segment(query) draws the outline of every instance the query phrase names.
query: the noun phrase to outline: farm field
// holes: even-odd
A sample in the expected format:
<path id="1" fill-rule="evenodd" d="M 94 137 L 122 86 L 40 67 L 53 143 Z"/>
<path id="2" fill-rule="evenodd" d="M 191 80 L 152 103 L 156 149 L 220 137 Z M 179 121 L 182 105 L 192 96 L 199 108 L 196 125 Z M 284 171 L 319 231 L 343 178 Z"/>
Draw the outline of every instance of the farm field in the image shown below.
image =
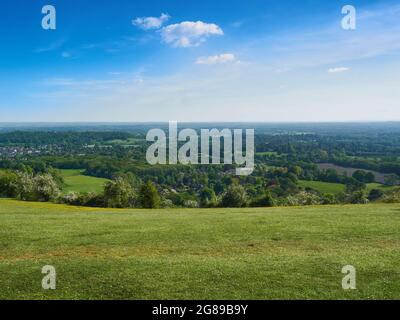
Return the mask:
<path id="1" fill-rule="evenodd" d="M 368 184 L 367 185 L 367 191 L 369 191 L 373 189 L 379 189 L 383 191 L 388 191 L 393 190 L 398 188 L 398 186 L 389 186 L 377 183 L 370 183 Z"/>
<path id="2" fill-rule="evenodd" d="M 386 174 L 385 174 L 371 170 L 366 170 L 358 168 L 344 167 L 329 163 L 320 163 L 316 165 L 322 170 L 332 169 L 337 171 L 340 174 L 347 174 L 349 177 L 353 175 L 354 172 L 358 170 L 362 170 L 373 173 L 375 177 L 375 181 L 382 184 L 385 182 L 385 178 Z"/>
<path id="3" fill-rule="evenodd" d="M 320 192 L 323 193 L 337 194 L 345 191 L 345 185 L 343 184 L 337 183 L 333 183 L 317 181 L 313 181 L 299 180 L 299 185 L 305 188 L 311 188 Z M 366 188 L 367 192 L 371 191 L 373 189 L 379 189 L 383 191 L 389 191 L 395 189 L 399 187 L 393 186 L 388 186 L 378 183 L 368 183 Z"/>
<path id="4" fill-rule="evenodd" d="M 400 206 L 389 204 L 246 209 L 204 209 L 126 210 L 85 208 L 43 203 L 32 203 L 1 199 L 0 207 L 0 299 L 7 299 L 382 299 L 400 299 Z M 57 270 L 57 290 L 44 291 L 41 287 L 41 267 L 52 264 Z M 353 265 L 357 271 L 357 290 L 344 291 L 341 286 L 343 275 L 340 270 L 346 265 Z"/>
<path id="5" fill-rule="evenodd" d="M 83 175 L 84 170 L 74 169 L 64 169 L 59 171 L 63 177 L 65 182 L 65 186 L 63 190 L 64 194 L 72 191 L 77 192 L 101 192 L 105 183 L 110 180 L 107 179 L 88 176 Z"/>
<path id="6" fill-rule="evenodd" d="M 317 181 L 313 181 L 299 180 L 299 185 L 306 188 L 311 188 L 320 192 L 323 193 L 337 194 L 341 192 L 345 191 L 345 185 L 343 184 L 337 183 L 333 183 Z"/>

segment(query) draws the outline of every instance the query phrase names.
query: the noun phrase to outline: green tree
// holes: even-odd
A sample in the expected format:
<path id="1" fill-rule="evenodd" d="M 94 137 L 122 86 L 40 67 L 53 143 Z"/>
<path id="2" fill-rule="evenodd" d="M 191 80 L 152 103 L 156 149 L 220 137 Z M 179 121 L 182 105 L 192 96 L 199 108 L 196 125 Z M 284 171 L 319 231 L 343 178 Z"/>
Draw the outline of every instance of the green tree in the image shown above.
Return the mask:
<path id="1" fill-rule="evenodd" d="M 211 207 L 215 206 L 217 202 L 217 198 L 215 193 L 214 190 L 213 190 L 209 188 L 204 188 L 200 193 L 200 206 L 203 207 Z"/>
<path id="2" fill-rule="evenodd" d="M 6 171 L 0 172 L 0 196 L 5 197 L 16 197 L 17 195 L 17 182 L 18 178 L 17 174 L 11 171 L 7 170 Z"/>
<path id="3" fill-rule="evenodd" d="M 373 173 L 361 170 L 357 170 L 353 173 L 352 177 L 360 182 L 365 183 L 371 183 L 375 181 L 375 177 Z"/>
<path id="4" fill-rule="evenodd" d="M 60 190 L 57 183 L 51 174 L 42 174 L 34 176 L 33 180 L 34 188 L 34 200 L 37 201 L 48 202 L 48 201 L 56 199 L 60 194 Z"/>
<path id="5" fill-rule="evenodd" d="M 139 202 L 142 207 L 150 209 L 159 207 L 161 202 L 159 194 L 155 185 L 150 181 L 147 181 L 149 182 L 143 184 L 140 189 L 139 194 Z"/>
<path id="6" fill-rule="evenodd" d="M 265 193 L 265 195 L 253 201 L 251 205 L 254 207 L 271 207 L 275 206 L 275 201 L 271 194 L 269 190 L 268 189 Z"/>
<path id="7" fill-rule="evenodd" d="M 373 189 L 369 192 L 368 199 L 370 201 L 375 201 L 379 199 L 384 195 L 383 191 L 382 191 L 378 189 Z"/>
<path id="8" fill-rule="evenodd" d="M 51 174 L 41 174 L 34 176 L 32 174 L 24 173 L 17 173 L 17 180 L 15 184 L 16 192 L 17 197 L 22 200 L 27 201 L 40 201 L 45 202 L 56 199 L 60 194 L 60 190 L 57 184 L 53 178 Z"/>
<path id="9" fill-rule="evenodd" d="M 363 191 L 366 189 L 366 185 L 364 183 L 357 180 L 353 178 L 349 178 L 348 182 L 346 184 L 346 193 L 351 193 L 359 191 Z"/>
<path id="10" fill-rule="evenodd" d="M 104 188 L 104 202 L 107 207 L 118 208 L 124 208 L 133 207 L 135 203 L 135 194 L 134 190 L 129 182 L 124 179 L 120 177 L 107 183 Z"/>
<path id="11" fill-rule="evenodd" d="M 247 203 L 247 195 L 245 189 L 240 185 L 236 185 L 236 184 L 228 187 L 227 191 L 224 194 L 221 202 L 222 206 L 228 208 L 233 207 L 231 208 L 240 207 L 245 207 Z"/>

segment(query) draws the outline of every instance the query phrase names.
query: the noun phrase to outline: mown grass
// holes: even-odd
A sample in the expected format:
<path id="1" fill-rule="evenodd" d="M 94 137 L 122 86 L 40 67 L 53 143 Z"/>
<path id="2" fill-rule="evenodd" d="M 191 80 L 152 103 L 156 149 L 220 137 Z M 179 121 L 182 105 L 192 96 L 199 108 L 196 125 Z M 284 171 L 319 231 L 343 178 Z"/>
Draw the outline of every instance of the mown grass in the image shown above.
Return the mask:
<path id="1" fill-rule="evenodd" d="M 345 191 L 345 185 L 343 184 L 337 183 L 333 183 L 317 181 L 312 181 L 300 180 L 299 185 L 305 188 L 310 188 L 318 191 L 322 193 L 324 193 L 337 194 Z M 378 189 L 384 191 L 389 191 L 393 190 L 397 188 L 396 186 L 388 186 L 378 183 L 370 183 L 366 185 L 367 187 L 367 192 L 371 191 L 373 189 Z"/>
<path id="2" fill-rule="evenodd" d="M 0 299 L 271 299 L 400 299 L 400 206 L 391 204 L 255 209 L 205 209 L 137 210 L 92 209 L 59 205 L 0 200 Z M 57 290 L 44 291 L 41 287 L 41 267 L 52 264 L 57 270 Z M 349 264 L 357 268 L 357 290 L 345 291 L 341 288 L 342 267 Z"/>
<path id="3" fill-rule="evenodd" d="M 65 186 L 63 189 L 63 193 L 67 193 L 72 191 L 77 192 L 101 192 L 103 189 L 105 183 L 110 180 L 106 179 L 82 175 L 84 170 L 74 169 L 64 169 L 59 171 L 64 178 Z"/>
<path id="4" fill-rule="evenodd" d="M 317 181 L 313 181 L 299 180 L 299 185 L 305 188 L 310 188 L 318 191 L 322 193 L 337 194 L 345 191 L 345 185 L 343 184 L 337 183 L 333 183 Z"/>
<path id="5" fill-rule="evenodd" d="M 389 186 L 378 183 L 370 183 L 368 184 L 367 185 L 367 191 L 369 191 L 373 189 L 379 189 L 383 191 L 390 191 L 395 189 L 399 187 L 397 186 Z"/>

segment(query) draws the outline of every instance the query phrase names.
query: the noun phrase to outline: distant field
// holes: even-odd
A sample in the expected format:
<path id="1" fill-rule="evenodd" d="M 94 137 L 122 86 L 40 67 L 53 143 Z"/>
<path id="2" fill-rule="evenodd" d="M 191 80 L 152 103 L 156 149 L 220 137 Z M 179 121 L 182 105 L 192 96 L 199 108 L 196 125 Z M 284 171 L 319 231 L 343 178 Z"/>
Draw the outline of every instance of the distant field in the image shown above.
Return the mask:
<path id="1" fill-rule="evenodd" d="M 73 191 L 78 192 L 101 192 L 105 183 L 110 180 L 101 178 L 86 176 L 82 174 L 84 170 L 68 169 L 60 170 L 65 182 L 65 186 L 63 192 L 65 193 Z"/>
<path id="2" fill-rule="evenodd" d="M 136 144 L 141 141 L 143 141 L 143 139 L 133 138 L 134 137 L 124 140 L 120 139 L 110 140 L 105 143 L 108 145 L 110 144 L 126 146 L 131 146 Z"/>
<path id="3" fill-rule="evenodd" d="M 329 163 L 320 163 L 316 165 L 323 170 L 332 169 L 336 170 L 339 174 L 347 174 L 350 178 L 356 170 L 361 170 L 373 173 L 375 177 L 375 181 L 379 183 L 385 183 L 385 174 L 381 173 L 371 170 L 367 170 L 358 168 L 344 167 Z"/>
<path id="4" fill-rule="evenodd" d="M 337 194 L 341 192 L 345 191 L 345 185 L 343 184 L 336 183 L 332 183 L 317 181 L 312 181 L 300 180 L 299 185 L 306 188 L 307 187 L 321 192 L 322 193 L 326 193 Z M 370 183 L 368 184 L 367 185 L 367 191 L 369 191 L 373 189 L 379 189 L 383 191 L 389 191 L 399 187 L 393 186 L 386 186 L 382 184 L 378 183 Z"/>
<path id="5" fill-rule="evenodd" d="M 400 206 L 386 204 L 256 209 L 185 209 L 163 210 L 120 210 L 71 207 L 59 205 L 0 200 L 0 299 L 376 299 L 400 299 Z M 41 288 L 41 268 L 45 265 L 55 266 L 57 274 L 57 290 L 46 291 Z M 351 264 L 357 269 L 357 290 L 343 291 L 341 267 Z"/>
<path id="6" fill-rule="evenodd" d="M 379 189 L 383 191 L 389 191 L 400 187 L 396 186 L 387 186 L 382 184 L 376 183 L 370 183 L 368 184 L 367 185 L 367 190 L 369 191 L 373 189 Z"/>
<path id="7" fill-rule="evenodd" d="M 345 185 L 343 184 L 336 183 L 332 183 L 317 181 L 313 181 L 299 180 L 299 185 L 306 188 L 311 188 L 320 192 L 323 193 L 337 194 L 344 191 L 345 189 Z"/>

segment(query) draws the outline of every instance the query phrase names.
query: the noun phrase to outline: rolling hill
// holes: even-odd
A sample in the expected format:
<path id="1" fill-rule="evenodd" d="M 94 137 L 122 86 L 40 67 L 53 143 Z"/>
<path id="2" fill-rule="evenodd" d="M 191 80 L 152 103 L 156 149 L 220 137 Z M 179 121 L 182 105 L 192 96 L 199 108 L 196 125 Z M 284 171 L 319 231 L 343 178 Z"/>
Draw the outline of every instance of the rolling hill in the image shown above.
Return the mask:
<path id="1" fill-rule="evenodd" d="M 386 204 L 246 209 L 202 209 L 128 210 L 84 208 L 42 203 L 21 202 L 2 199 L 0 203 L 0 299 L 253 299 L 400 299 L 400 293 L 400 205 Z M 45 265 L 55 266 L 57 273 L 57 290 L 44 291 L 41 287 L 41 268 Z M 357 271 L 357 290 L 345 291 L 341 286 L 343 275 L 340 270 L 346 265 L 353 265 Z"/>

